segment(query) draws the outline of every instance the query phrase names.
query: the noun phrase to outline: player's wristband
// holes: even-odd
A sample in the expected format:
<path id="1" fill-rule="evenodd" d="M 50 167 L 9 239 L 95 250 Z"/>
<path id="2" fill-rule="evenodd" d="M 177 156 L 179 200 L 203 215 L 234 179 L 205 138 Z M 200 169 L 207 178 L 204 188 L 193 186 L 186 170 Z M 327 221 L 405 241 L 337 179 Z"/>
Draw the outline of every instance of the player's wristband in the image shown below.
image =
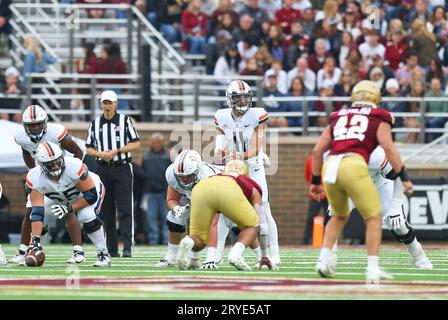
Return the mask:
<path id="1" fill-rule="evenodd" d="M 321 183 L 321 176 L 318 176 L 312 175 L 311 183 L 314 185 L 320 185 Z"/>
<path id="2" fill-rule="evenodd" d="M 398 174 L 398 175 L 400 178 L 402 182 L 410 181 L 410 179 L 406 168 L 405 167 L 404 165 L 401 170 Z"/>

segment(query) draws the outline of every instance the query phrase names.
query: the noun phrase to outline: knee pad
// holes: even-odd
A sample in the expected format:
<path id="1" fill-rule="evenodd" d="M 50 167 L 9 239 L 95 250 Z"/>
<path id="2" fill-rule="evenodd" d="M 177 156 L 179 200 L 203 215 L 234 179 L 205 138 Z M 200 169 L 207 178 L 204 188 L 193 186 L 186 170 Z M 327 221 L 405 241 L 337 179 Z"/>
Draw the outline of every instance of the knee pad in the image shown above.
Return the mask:
<path id="1" fill-rule="evenodd" d="M 186 227 L 182 225 L 174 223 L 168 220 L 167 219 L 166 223 L 170 232 L 177 233 L 182 233 L 186 231 Z"/>
<path id="2" fill-rule="evenodd" d="M 231 228 L 232 231 L 237 237 L 241 231 L 238 227 L 237 225 L 233 225 Z"/>
<path id="3" fill-rule="evenodd" d="M 43 222 L 44 218 L 44 207 L 39 206 L 35 206 L 34 208 L 33 206 L 30 215 L 30 220 L 31 222 L 35 222 L 38 221 Z"/>
<path id="4" fill-rule="evenodd" d="M 89 234 L 97 231 L 101 228 L 103 224 L 99 219 L 95 218 L 95 219 L 89 222 L 83 224 L 83 229 Z"/>
<path id="5" fill-rule="evenodd" d="M 268 235 L 268 227 L 267 223 L 261 223 L 259 226 L 259 235 Z"/>
<path id="6" fill-rule="evenodd" d="M 404 235 L 400 235 L 395 232 L 396 231 L 391 230 L 392 233 L 398 241 L 402 243 L 407 245 L 413 242 L 416 237 L 416 235 L 415 231 L 410 225 L 406 223 L 407 228 L 408 226 L 409 231 L 408 233 Z"/>

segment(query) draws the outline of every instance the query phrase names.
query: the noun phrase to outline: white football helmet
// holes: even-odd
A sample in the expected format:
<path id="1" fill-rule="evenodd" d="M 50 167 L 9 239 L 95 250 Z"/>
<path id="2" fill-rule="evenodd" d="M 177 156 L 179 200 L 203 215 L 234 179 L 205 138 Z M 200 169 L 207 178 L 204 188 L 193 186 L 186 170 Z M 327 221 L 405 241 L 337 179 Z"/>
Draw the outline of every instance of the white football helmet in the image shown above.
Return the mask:
<path id="1" fill-rule="evenodd" d="M 39 142 L 45 134 L 47 130 L 48 115 L 44 109 L 38 105 L 29 105 L 24 111 L 22 115 L 22 123 L 24 127 L 26 134 L 35 142 Z"/>
<path id="2" fill-rule="evenodd" d="M 61 149 L 57 144 L 50 142 L 44 142 L 38 145 L 35 155 L 35 157 L 38 163 L 42 168 L 46 174 L 52 176 L 57 177 L 61 175 L 65 167 L 65 161 L 64 163 L 63 153 Z"/>
<path id="3" fill-rule="evenodd" d="M 183 188 L 188 189 L 192 189 L 198 181 L 200 176 L 202 159 L 199 153 L 193 150 L 184 150 L 177 156 L 174 162 L 174 174 L 176 179 Z"/>
<path id="4" fill-rule="evenodd" d="M 228 85 L 226 92 L 227 103 L 229 107 L 238 112 L 243 113 L 247 112 L 251 106 L 253 94 L 251 89 L 249 85 L 245 82 L 241 80 L 234 80 Z"/>

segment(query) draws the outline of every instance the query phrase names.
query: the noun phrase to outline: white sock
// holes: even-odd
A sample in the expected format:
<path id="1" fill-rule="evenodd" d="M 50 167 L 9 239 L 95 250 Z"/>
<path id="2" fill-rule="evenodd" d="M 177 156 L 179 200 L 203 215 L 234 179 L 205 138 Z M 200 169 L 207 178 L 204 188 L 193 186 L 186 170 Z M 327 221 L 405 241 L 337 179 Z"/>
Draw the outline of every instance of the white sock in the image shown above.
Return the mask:
<path id="1" fill-rule="evenodd" d="M 220 213 L 219 217 L 217 229 L 217 241 L 216 256 L 222 257 L 226 241 L 229 231 L 229 229 L 225 222 L 225 217 L 221 214 Z"/>
<path id="2" fill-rule="evenodd" d="M 198 252 L 192 251 L 192 258 L 197 259 L 199 259 L 200 254 L 199 250 Z"/>
<path id="3" fill-rule="evenodd" d="M 377 256 L 368 256 L 367 259 L 367 267 L 370 269 L 378 269 L 379 267 L 379 257 Z"/>
<path id="4" fill-rule="evenodd" d="M 83 251 L 82 246 L 78 245 L 74 245 L 73 248 L 74 251 Z"/>
<path id="5" fill-rule="evenodd" d="M 256 256 L 256 261 L 260 261 L 262 256 L 261 250 L 260 246 L 258 247 L 253 249 L 254 252 Z"/>
<path id="6" fill-rule="evenodd" d="M 19 250 L 26 252 L 27 251 L 29 246 L 24 244 L 20 244 Z"/>
<path id="7" fill-rule="evenodd" d="M 276 223 L 273 217 L 271 212 L 269 203 L 263 203 L 263 206 L 266 214 L 268 227 L 269 229 L 269 244 L 271 256 L 273 259 L 280 260 L 280 257 L 278 241 L 278 231 Z"/>
<path id="8" fill-rule="evenodd" d="M 236 242 L 232 248 L 231 249 L 229 255 L 229 260 L 237 259 L 237 258 L 241 257 L 245 249 L 245 245 L 244 244 L 240 242 Z"/>
<path id="9" fill-rule="evenodd" d="M 90 239 L 95 246 L 98 252 L 99 251 L 103 252 L 106 251 L 107 253 L 107 248 L 104 233 L 102 225 L 98 230 L 92 233 L 89 233 L 87 234 Z"/>
<path id="10" fill-rule="evenodd" d="M 332 255 L 332 251 L 330 249 L 323 247 L 320 252 L 319 260 L 325 263 L 327 263 Z"/>
<path id="11" fill-rule="evenodd" d="M 165 257 L 165 260 L 172 262 L 176 260 L 177 254 L 179 249 L 179 245 L 177 244 L 168 243 L 168 249 L 167 253 Z"/>
<path id="12" fill-rule="evenodd" d="M 207 256 L 205 261 L 215 261 L 216 253 L 216 248 L 212 247 L 208 247 L 207 250 Z"/>
<path id="13" fill-rule="evenodd" d="M 332 248 L 332 252 L 336 254 L 338 249 L 338 240 L 337 238 Z"/>
<path id="14" fill-rule="evenodd" d="M 420 252 L 422 247 L 421 245 L 416 238 L 415 238 L 413 242 L 407 245 L 408 250 L 411 255 L 416 254 Z"/>

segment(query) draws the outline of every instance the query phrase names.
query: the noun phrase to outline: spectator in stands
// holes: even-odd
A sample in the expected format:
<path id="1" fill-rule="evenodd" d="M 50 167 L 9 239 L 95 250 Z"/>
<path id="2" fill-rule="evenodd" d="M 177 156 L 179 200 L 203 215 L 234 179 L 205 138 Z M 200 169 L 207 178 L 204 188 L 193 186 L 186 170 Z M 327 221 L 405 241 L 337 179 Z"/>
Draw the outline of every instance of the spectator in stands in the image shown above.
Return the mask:
<path id="1" fill-rule="evenodd" d="M 358 21 L 356 19 L 355 13 L 353 9 L 349 7 L 346 11 L 342 18 L 342 21 L 337 24 L 337 28 L 342 31 L 344 32 L 348 32 L 350 33 L 352 37 L 352 41 L 356 40 L 361 34 L 361 28 L 360 30 L 361 23 Z"/>
<path id="2" fill-rule="evenodd" d="M 345 62 L 343 69 L 346 69 L 350 71 L 352 75 L 354 83 L 356 83 L 364 79 L 366 75 L 366 71 L 362 68 L 361 67 L 362 58 L 359 52 L 356 48 L 354 48 L 349 50 L 348 56 Z"/>
<path id="3" fill-rule="evenodd" d="M 306 58 L 300 58 L 298 59 L 297 59 L 295 68 L 294 68 L 288 72 L 288 86 L 290 87 L 292 83 L 292 79 L 296 77 L 300 77 L 303 81 L 306 88 L 309 92 L 314 93 L 316 85 L 316 75 L 312 70 L 308 68 L 308 62 Z"/>
<path id="4" fill-rule="evenodd" d="M 395 76 L 400 85 L 401 89 L 405 88 L 408 84 L 409 85 L 412 79 L 412 74 L 414 70 L 418 69 L 423 72 L 425 72 L 423 70 L 418 64 L 419 59 L 417 54 L 414 50 L 409 50 L 406 55 L 406 64 L 402 67 L 397 70 L 395 74 Z"/>
<path id="5" fill-rule="evenodd" d="M 284 34 L 285 41 L 285 45 L 288 49 L 291 44 L 293 35 L 294 36 L 298 36 L 297 35 L 301 37 L 304 36 L 303 29 L 302 25 L 300 21 L 295 21 L 291 23 L 291 31 L 289 34 L 285 35 Z"/>
<path id="6" fill-rule="evenodd" d="M 202 11 L 201 4 L 201 0 L 191 0 L 186 10 L 183 10 L 181 22 L 182 20 L 183 44 L 183 49 L 190 54 L 205 54 L 205 50 L 207 29 L 207 18 L 206 14 Z"/>
<path id="7" fill-rule="evenodd" d="M 342 73 L 341 69 L 336 66 L 336 61 L 334 57 L 330 56 L 325 58 L 323 68 L 318 71 L 317 76 L 317 89 L 320 90 L 324 81 L 328 79 L 328 80 L 332 81 L 333 85 L 335 85 L 340 82 L 339 81 Z"/>
<path id="8" fill-rule="evenodd" d="M 11 25 L 9 24 L 9 20 L 11 16 L 11 11 L 9 7 L 12 2 L 11 0 L 4 0 L 0 1 L 0 35 L 5 33 L 7 40 L 8 38 L 8 46 L 10 47 L 9 35 L 11 32 Z"/>
<path id="9" fill-rule="evenodd" d="M 217 29 L 218 26 L 222 23 L 225 16 L 228 18 L 229 13 L 234 25 L 238 22 L 239 18 L 239 17 L 235 10 L 234 11 L 234 6 L 231 0 L 220 0 L 219 3 L 218 7 L 212 14 L 209 20 L 210 31 L 208 32 L 212 32 Z"/>
<path id="10" fill-rule="evenodd" d="M 224 55 L 219 58 L 216 63 L 213 74 L 217 78 L 217 82 L 224 85 L 228 85 L 231 81 L 231 79 L 220 79 L 221 76 L 235 76 L 239 75 L 242 68 L 242 61 L 240 56 L 238 52 L 237 46 L 235 43 L 231 43 L 227 48 Z"/>
<path id="11" fill-rule="evenodd" d="M 303 13 L 306 9 L 312 9 L 312 3 L 308 0 L 294 0 L 293 3 L 292 7 L 299 10 Z"/>
<path id="12" fill-rule="evenodd" d="M 446 19 L 446 11 L 444 7 L 445 6 L 438 5 L 440 6 L 436 6 L 433 10 L 433 13 L 431 18 L 431 22 L 433 30 L 433 33 L 438 37 L 443 38 L 447 41 L 448 33 L 448 23 Z"/>
<path id="13" fill-rule="evenodd" d="M 437 59 L 438 55 L 436 45 L 436 38 L 434 34 L 430 33 L 427 29 L 423 20 L 417 18 L 412 24 L 412 32 L 410 44 L 410 48 L 416 52 L 418 56 L 419 65 L 426 69 L 429 67 L 429 64 L 432 59 Z"/>
<path id="14" fill-rule="evenodd" d="M 216 41 L 213 43 L 207 45 L 206 52 L 206 59 L 205 61 L 207 74 L 213 74 L 216 63 L 220 56 L 224 55 L 226 49 L 232 40 L 233 39 L 231 33 L 226 30 L 220 30 L 216 35 Z"/>
<path id="15" fill-rule="evenodd" d="M 441 82 L 442 88 L 445 88 L 446 81 L 445 80 L 444 74 L 442 68 L 442 63 L 438 58 L 436 59 L 432 59 L 430 62 L 428 71 L 425 78 L 428 85 L 430 84 L 432 79 L 434 78 L 438 78 Z"/>
<path id="16" fill-rule="evenodd" d="M 331 36 L 331 32 L 330 23 L 326 20 L 320 20 L 316 22 L 310 38 L 308 42 L 308 46 L 309 54 L 315 54 L 316 52 L 316 41 L 319 39 L 320 42 L 324 42 L 325 51 L 326 51 L 330 52 L 333 48 L 332 47 L 332 43 L 330 38 Z"/>
<path id="17" fill-rule="evenodd" d="M 258 47 L 255 45 L 256 41 L 256 39 L 251 35 L 246 35 L 242 40 L 238 42 L 237 47 L 238 47 L 238 51 L 243 62 L 242 67 L 243 69 L 246 65 L 247 58 L 248 59 L 254 57 L 257 51 L 258 51 Z"/>
<path id="18" fill-rule="evenodd" d="M 158 18 L 160 29 L 166 40 L 171 44 L 175 43 L 180 42 L 182 38 L 182 34 L 181 21 L 182 13 L 187 6 L 189 2 L 181 0 L 161 0 L 160 6 L 160 10 Z"/>
<path id="19" fill-rule="evenodd" d="M 269 50 L 267 46 L 263 44 L 259 48 L 255 56 L 256 57 L 258 66 L 264 70 L 264 71 L 268 70 L 273 62 L 273 58 L 269 51 Z"/>
<path id="20" fill-rule="evenodd" d="M 326 20 L 326 19 L 334 21 L 337 23 L 341 21 L 343 19 L 342 18 L 338 11 L 339 7 L 339 5 L 338 1 L 334 0 L 325 0 L 324 7 L 323 5 L 323 10 L 316 13 L 315 20 L 316 22 L 320 20 Z"/>
<path id="21" fill-rule="evenodd" d="M 79 15 L 80 19 L 113 19 L 116 17 L 116 13 L 113 9 L 93 8 L 87 9 L 79 9 Z M 76 4 L 107 4 L 111 3 L 110 0 L 76 0 Z M 106 23 L 106 30 L 113 30 L 115 27 L 115 23 Z M 81 30 L 87 30 L 89 27 L 89 23 L 80 23 Z"/>
<path id="22" fill-rule="evenodd" d="M 410 106 L 408 102 L 402 101 L 386 101 L 382 100 L 381 107 L 383 109 L 385 109 L 391 112 L 409 112 Z M 400 92 L 400 87 L 398 82 L 395 78 L 391 78 L 386 81 L 386 94 L 383 96 L 386 98 L 390 97 L 393 98 L 399 98 L 404 95 Z M 395 120 L 394 127 L 399 128 L 403 127 L 404 118 L 395 114 Z M 398 140 L 399 132 L 394 135 L 394 140 Z"/>
<path id="23" fill-rule="evenodd" d="M 379 42 L 380 35 L 377 30 L 373 29 L 372 28 L 366 41 L 359 46 L 360 53 L 369 68 L 373 63 L 373 58 L 378 55 L 383 59 L 385 54 L 385 49 L 384 45 Z"/>
<path id="24" fill-rule="evenodd" d="M 410 85 L 411 89 L 409 97 L 418 97 L 423 98 L 425 94 L 425 81 L 422 79 L 417 79 L 412 81 Z M 420 128 L 420 123 L 419 116 L 412 116 L 410 117 L 406 117 L 404 120 L 405 127 L 409 128 L 416 129 Z M 421 141 L 420 132 L 411 132 L 407 134 L 406 143 L 420 143 Z M 409 107 L 407 112 L 420 112 L 420 102 L 416 101 L 408 102 Z"/>
<path id="25" fill-rule="evenodd" d="M 320 89 L 319 96 L 324 99 L 314 102 L 314 110 L 321 112 L 326 112 L 326 115 L 321 115 L 317 116 L 316 124 L 320 131 L 323 131 L 327 124 L 328 124 L 329 116 L 332 112 L 336 110 L 335 106 L 333 102 L 324 98 L 328 97 L 332 97 L 334 92 L 334 85 L 332 81 L 328 79 L 324 80 Z"/>
<path id="26" fill-rule="evenodd" d="M 239 25 L 235 30 L 232 35 L 235 42 L 238 42 L 244 38 L 244 36 L 249 35 L 256 35 L 255 29 L 254 26 L 254 20 L 250 15 L 246 14 L 244 15 L 240 15 L 239 24 Z"/>
<path id="27" fill-rule="evenodd" d="M 135 1 L 135 5 L 142 13 L 142 14 L 146 16 L 148 20 L 155 28 L 159 29 L 159 23 L 158 19 L 160 4 L 162 2 L 155 0 L 137 0 Z"/>
<path id="28" fill-rule="evenodd" d="M 349 53 L 351 49 L 357 50 L 357 46 L 355 42 L 351 33 L 347 31 L 344 31 L 342 35 L 342 39 L 341 45 L 339 49 L 338 56 L 338 63 L 339 67 L 343 68 L 348 57 Z"/>
<path id="29" fill-rule="evenodd" d="M 270 20 L 263 20 L 261 24 L 261 29 L 256 31 L 259 36 L 260 37 L 259 42 L 266 45 L 269 38 L 269 31 L 271 27 L 274 23 Z"/>
<path id="30" fill-rule="evenodd" d="M 167 244 L 168 238 L 168 231 L 166 223 L 166 217 L 168 210 L 166 203 L 166 192 L 168 186 L 165 177 L 166 169 L 170 166 L 171 162 L 170 155 L 168 149 L 164 144 L 164 138 L 162 134 L 158 133 L 153 133 L 150 139 L 150 150 L 144 156 L 142 162 L 142 168 L 147 178 L 146 180 L 145 189 L 147 201 L 146 222 L 148 244 Z"/>
<path id="31" fill-rule="evenodd" d="M 400 5 L 397 9 L 396 15 L 393 16 L 393 18 L 396 18 L 402 21 L 405 29 L 409 30 L 413 21 L 413 17 L 415 9 L 415 0 L 402 0 Z"/>
<path id="32" fill-rule="evenodd" d="M 285 68 L 286 70 L 290 70 L 294 67 L 297 60 L 299 58 L 304 54 L 306 54 L 307 51 L 306 40 L 303 36 L 296 34 L 292 37 L 291 41 L 291 45 L 286 49 L 285 58 Z"/>
<path id="33" fill-rule="evenodd" d="M 276 20 L 275 19 L 275 12 L 277 12 L 282 6 L 282 0 L 259 0 L 259 7 L 267 12 L 268 16 L 268 18 L 272 21 Z"/>
<path id="34" fill-rule="evenodd" d="M 268 13 L 265 9 L 262 9 L 259 5 L 259 0 L 247 0 L 246 4 L 240 12 L 239 11 L 240 16 L 246 15 L 247 14 L 252 17 L 254 25 L 254 29 L 259 29 L 263 20 L 270 20 Z"/>
<path id="35" fill-rule="evenodd" d="M 310 37 L 312 32 L 314 29 L 315 25 L 314 12 L 312 8 L 308 8 L 304 10 L 302 16 L 303 20 L 301 21 L 303 29 L 303 33 L 309 37 Z"/>
<path id="36" fill-rule="evenodd" d="M 236 29 L 236 19 L 235 21 L 231 13 L 223 13 L 219 22 L 215 28 L 208 31 L 210 36 L 208 40 L 209 44 L 214 42 L 216 38 L 215 37 L 218 32 L 222 30 L 228 31 L 231 35 Z"/>
<path id="37" fill-rule="evenodd" d="M 394 77 L 394 73 L 392 69 L 385 65 L 384 64 L 385 61 L 379 56 L 378 55 L 373 57 L 373 63 L 368 71 L 368 72 L 367 80 L 372 80 L 370 76 L 370 72 L 375 68 L 380 68 L 384 75 L 384 84 L 389 79 Z M 385 89 L 386 88 L 383 88 L 383 93 Z"/>
<path id="38" fill-rule="evenodd" d="M 267 44 L 271 54 L 274 60 L 278 60 L 283 61 L 283 60 L 285 56 L 285 47 L 283 35 L 282 31 L 280 27 L 274 24 L 270 27 L 269 32 L 269 37 L 267 41 Z"/>
<path id="39" fill-rule="evenodd" d="M 296 9 L 292 7 L 293 1 L 294 0 L 283 0 L 283 7 L 276 11 L 275 14 L 275 20 L 276 24 L 280 26 L 283 32 L 283 33 L 288 34 L 291 32 L 291 26 L 292 22 L 299 21 L 301 20 L 302 16 L 300 10 Z"/>
<path id="40" fill-rule="evenodd" d="M 258 66 L 257 61 L 255 57 L 251 57 L 253 58 L 249 58 L 246 62 L 246 67 L 241 71 L 240 75 L 245 76 L 264 76 L 264 70 L 260 67 Z M 246 80 L 245 82 L 252 87 L 256 87 L 257 85 L 256 81 L 254 80 Z"/>
<path id="41" fill-rule="evenodd" d="M 288 91 L 287 73 L 283 70 L 283 68 L 281 60 L 274 60 L 272 64 L 270 69 L 266 71 L 266 74 L 272 74 L 272 72 L 274 72 L 277 78 L 277 90 L 283 94 L 286 94 Z"/>
<path id="42" fill-rule="evenodd" d="M 24 90 L 21 85 L 19 80 L 20 74 L 18 70 L 14 66 L 10 66 L 5 70 L 4 75 L 4 83 L 2 80 L 0 83 L 0 94 L 5 95 L 5 99 L 1 99 L 0 109 L 15 109 L 20 110 L 22 106 L 22 99 L 17 96 L 24 93 Z M 20 122 L 21 115 L 20 112 L 16 114 L 11 114 L 5 113 L 0 111 L 0 119 L 9 120 L 13 121 Z"/>
<path id="43" fill-rule="evenodd" d="M 32 36 L 27 36 L 24 40 L 23 47 L 25 48 L 25 52 L 23 64 L 23 85 L 25 89 L 28 85 L 28 75 L 31 73 L 42 73 L 47 71 L 49 64 L 53 64 L 57 62 L 57 59 L 51 56 L 45 52 L 41 50 L 40 46 L 36 38 Z M 39 83 L 44 81 L 40 78 L 33 79 L 33 83 Z"/>
<path id="44" fill-rule="evenodd" d="M 76 71 L 79 73 L 93 74 L 97 73 L 97 66 L 98 60 L 94 50 L 96 44 L 89 42 L 83 45 L 84 58 L 76 60 Z M 90 99 L 78 100 L 80 99 L 74 99 L 71 103 L 71 107 L 78 109 L 90 109 Z M 90 94 L 90 88 L 81 88 L 73 92 L 75 95 L 76 93 L 83 94 Z M 90 83 L 91 79 L 89 78 L 79 78 L 78 82 L 83 84 Z M 71 119 L 74 120 L 74 118 Z"/>
<path id="45" fill-rule="evenodd" d="M 433 31 L 433 27 L 431 23 L 430 24 L 431 18 L 431 14 L 427 7 L 425 0 L 415 0 L 415 7 L 414 5 L 415 10 L 412 10 L 410 14 L 410 20 L 413 21 L 417 19 L 422 19 L 425 23 L 428 22 L 427 26 L 429 31 L 431 32 Z"/>
<path id="46" fill-rule="evenodd" d="M 385 86 L 386 78 L 384 73 L 382 69 L 378 67 L 374 67 L 372 68 L 371 68 L 368 75 L 368 79 L 375 83 L 378 88 L 381 92 L 383 95 L 385 91 Z"/>
<path id="47" fill-rule="evenodd" d="M 97 66 L 97 74 L 126 74 L 128 73 L 126 65 L 121 57 L 120 44 L 113 42 L 109 45 L 105 45 L 102 52 L 101 60 L 98 61 Z M 105 86 L 102 86 L 102 90 L 110 90 L 114 91 L 118 96 L 128 91 L 120 88 L 107 88 L 107 84 L 127 84 L 129 80 L 125 79 L 98 79 L 98 84 L 105 84 Z M 128 100 L 122 98 L 118 100 L 118 110 L 129 110 L 129 104 Z"/>
<path id="48" fill-rule="evenodd" d="M 399 30 L 393 30 L 391 36 L 391 41 L 386 42 L 385 60 L 389 62 L 389 67 L 395 72 L 405 60 L 406 54 L 408 50 L 408 46 L 405 40 L 404 36 L 403 31 Z"/>
<path id="49" fill-rule="evenodd" d="M 311 96 L 312 94 L 307 90 L 303 81 L 300 77 L 296 77 L 292 79 L 292 81 L 287 96 L 292 97 L 296 97 L 298 100 L 286 102 L 287 106 L 287 112 L 303 112 L 304 102 L 301 98 L 305 96 Z M 299 127 L 303 126 L 303 117 L 299 116 L 292 117 L 287 117 L 289 127 Z M 308 106 L 311 104 L 308 102 Z M 299 133 L 296 134 L 299 135 Z"/>
<path id="50" fill-rule="evenodd" d="M 265 74 L 264 87 L 263 94 L 264 98 L 263 100 L 266 111 L 270 113 L 275 112 L 287 112 L 287 104 L 284 102 L 275 101 L 275 97 L 284 97 L 285 95 L 278 91 L 277 86 L 277 75 L 273 69 Z M 285 116 L 271 116 L 268 121 L 268 127 L 288 127 L 288 122 Z"/>
<path id="51" fill-rule="evenodd" d="M 447 123 L 448 118 L 439 116 L 431 117 L 431 113 L 448 113 L 448 102 L 445 98 L 440 101 L 424 101 L 424 106 L 427 117 L 425 118 L 425 122 L 426 128 L 444 128 L 446 121 Z M 425 98 L 428 97 L 435 97 L 446 98 L 447 96 L 442 90 L 441 82 L 439 78 L 432 78 L 431 81 L 430 90 L 425 94 Z M 427 133 L 426 136 L 425 142 L 429 142 L 441 136 L 442 133 L 431 132 L 433 133 Z"/>
<path id="52" fill-rule="evenodd" d="M 308 60 L 308 65 L 311 70 L 316 74 L 320 69 L 322 69 L 324 64 L 325 58 L 331 55 L 328 51 L 327 53 L 326 43 L 324 39 L 319 38 L 315 41 L 314 48 L 315 53 L 309 56 L 307 60 Z"/>
<path id="53" fill-rule="evenodd" d="M 354 84 L 355 84 L 353 80 L 352 74 L 350 70 L 344 69 L 342 72 L 341 77 L 339 83 L 336 84 L 334 88 L 334 96 L 341 97 L 350 97 Z M 339 101 L 335 101 L 334 104 L 336 109 L 340 109 L 343 105 L 347 104 L 347 102 Z"/>

